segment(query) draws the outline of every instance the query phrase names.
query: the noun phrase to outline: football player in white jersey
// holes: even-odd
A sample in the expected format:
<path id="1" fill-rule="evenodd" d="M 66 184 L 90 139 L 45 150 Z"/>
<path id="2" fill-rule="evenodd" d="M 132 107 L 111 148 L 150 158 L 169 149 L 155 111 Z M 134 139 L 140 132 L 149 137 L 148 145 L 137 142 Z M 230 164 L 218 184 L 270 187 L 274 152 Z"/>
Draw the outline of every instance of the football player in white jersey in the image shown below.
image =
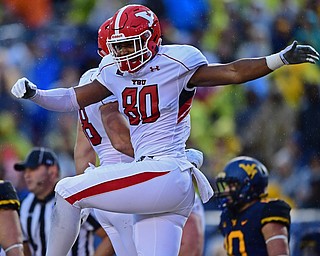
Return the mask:
<path id="1" fill-rule="evenodd" d="M 118 110 L 118 103 L 113 95 L 102 101 L 88 106 L 79 110 L 79 120 L 74 155 L 77 174 L 81 174 L 88 167 L 88 163 L 96 163 L 96 154 L 98 155 L 100 165 L 127 162 L 133 161 L 133 149 L 130 140 L 129 128 L 127 122 L 124 117 Z M 133 242 L 132 231 L 133 220 L 132 215 L 126 214 L 112 213 L 99 210 L 95 210 L 96 215 L 100 223 L 108 234 L 117 255 L 135 255 L 136 250 Z M 204 225 L 205 221 L 204 214 L 204 209 L 200 199 L 197 195 L 192 211 L 184 227 L 179 256 L 192 255 L 202 255 L 204 244 Z M 109 25 L 110 19 L 109 19 L 101 25 L 98 31 L 98 52 L 101 57 L 105 56 L 109 53 L 106 44 L 108 30 L 104 29 Z M 188 149 L 186 152 L 188 160 L 199 168 L 201 167 L 203 160 L 203 153 L 193 149 Z M 83 74 L 78 85 L 86 84 L 94 80 L 99 68 L 88 70 Z"/>
<path id="2" fill-rule="evenodd" d="M 109 136 L 123 141 L 116 144 L 128 148 L 126 152 L 133 156 L 133 152 L 130 141 L 129 132 L 126 121 L 122 115 L 118 110 L 114 95 L 104 100 L 86 107 L 79 110 L 79 120 L 76 143 L 75 145 L 74 156 L 77 174 L 82 174 L 86 168 L 86 173 L 90 172 L 94 173 L 94 169 L 92 165 L 96 163 L 96 153 L 98 157 L 100 165 L 132 162 L 133 158 L 121 153 L 112 146 Z M 94 209 L 94 213 L 100 224 L 104 228 L 110 239 L 116 255 L 123 256 L 137 255 L 136 249 L 133 240 L 133 218 L 132 214 L 128 214 L 111 212 Z M 81 76 L 79 86 L 88 83 L 92 78 L 94 79 L 98 69 L 91 69 Z M 106 124 L 106 130 L 102 124 L 102 117 Z M 88 162 L 92 168 L 88 168 Z M 109 137 L 105 131 L 108 130 Z"/>
<path id="3" fill-rule="evenodd" d="M 280 52 L 266 57 L 242 59 L 226 64 L 209 64 L 203 54 L 193 46 L 183 45 L 161 45 L 161 34 L 160 23 L 156 15 L 148 8 L 142 5 L 127 5 L 116 11 L 110 23 L 107 44 L 110 54 L 102 59 L 97 77 L 94 81 L 83 86 L 71 88 L 59 88 L 51 90 L 41 90 L 26 78 L 19 79 L 14 85 L 11 91 L 16 98 L 28 98 L 41 106 L 54 111 L 74 111 L 104 99 L 112 94 L 117 98 L 120 110 L 126 117 L 129 123 L 131 140 L 135 154 L 135 161 L 128 163 L 106 165 L 95 168 L 94 175 L 87 173 L 62 179 L 56 186 L 56 205 L 53 216 L 47 255 L 65 255 L 72 245 L 79 230 L 80 214 L 82 208 L 97 208 L 103 210 L 135 214 L 134 241 L 139 255 L 178 255 L 183 227 L 191 211 L 195 196 L 192 180 L 192 174 L 196 178 L 202 202 L 206 202 L 213 196 L 213 190 L 204 175 L 187 160 L 185 153 L 185 143 L 189 135 L 190 122 L 189 113 L 197 86 L 210 87 L 232 84 L 238 84 L 264 76 L 286 64 L 315 63 L 319 60 L 319 53 L 308 45 L 298 45 L 296 41 Z"/>

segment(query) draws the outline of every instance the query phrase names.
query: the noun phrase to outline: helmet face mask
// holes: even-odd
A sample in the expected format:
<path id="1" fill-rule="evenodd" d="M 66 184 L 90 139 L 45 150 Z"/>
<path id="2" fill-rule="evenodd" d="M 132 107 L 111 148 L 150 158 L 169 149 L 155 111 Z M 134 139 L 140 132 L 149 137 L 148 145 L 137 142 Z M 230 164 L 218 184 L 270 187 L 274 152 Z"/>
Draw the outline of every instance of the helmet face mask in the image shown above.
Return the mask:
<path id="1" fill-rule="evenodd" d="M 144 31 L 142 34 L 135 36 L 111 39 L 107 39 L 107 45 L 109 52 L 113 55 L 114 60 L 118 67 L 122 72 L 126 71 L 133 72 L 137 70 L 145 63 L 150 60 L 152 56 L 152 52 L 148 49 L 147 45 L 149 40 L 151 36 L 151 31 Z M 125 54 L 120 53 L 123 51 Z"/>
<path id="2" fill-rule="evenodd" d="M 246 193 L 245 193 L 248 181 L 242 182 L 240 180 L 230 177 L 232 178 L 223 177 L 219 177 L 216 179 L 215 192 L 216 196 L 219 200 L 219 207 L 222 208 L 228 207 L 229 208 L 241 207 L 243 204 L 245 200 Z"/>
<path id="3" fill-rule="evenodd" d="M 121 72 L 135 72 L 139 69 L 152 58 L 153 58 L 158 51 L 158 47 L 161 43 L 161 34 L 160 23 L 156 15 L 147 7 L 140 5 L 127 5 L 116 12 L 111 21 L 108 36 L 106 43 L 109 51 L 113 58 L 115 63 Z"/>
<path id="4" fill-rule="evenodd" d="M 267 196 L 267 192 L 266 191 L 268 183 L 268 172 L 264 165 L 257 160 L 249 157 L 238 157 L 231 160 L 226 166 L 223 172 L 219 173 L 216 179 L 215 184 L 215 196 L 218 200 L 218 206 L 221 208 L 228 208 L 232 210 L 236 211 L 240 209 L 245 205 L 257 199 Z"/>

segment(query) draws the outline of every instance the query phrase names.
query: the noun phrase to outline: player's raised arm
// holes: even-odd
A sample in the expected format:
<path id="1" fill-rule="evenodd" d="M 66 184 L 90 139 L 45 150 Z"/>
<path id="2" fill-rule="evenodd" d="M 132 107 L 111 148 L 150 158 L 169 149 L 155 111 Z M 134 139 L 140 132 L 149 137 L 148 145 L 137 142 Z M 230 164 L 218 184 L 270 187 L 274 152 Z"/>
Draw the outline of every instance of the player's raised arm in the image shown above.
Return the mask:
<path id="1" fill-rule="evenodd" d="M 233 84 L 237 84 L 252 80 L 266 75 L 277 69 L 284 65 L 307 63 L 315 64 L 319 59 L 319 54 L 312 46 L 306 45 L 299 45 L 296 40 L 293 43 L 278 53 L 264 57 L 256 58 L 246 58 L 225 64 L 213 64 L 205 65 L 199 68 L 192 77 L 189 82 L 189 85 L 193 87 L 198 86 L 213 86 Z"/>
<path id="2" fill-rule="evenodd" d="M 31 100 L 40 106 L 49 110 L 63 112 L 68 112 L 78 110 L 78 109 L 99 101 L 106 97 L 111 95 L 111 92 L 97 80 L 92 81 L 92 82 L 80 87 L 62 88 L 53 89 L 49 90 L 41 90 L 34 84 L 26 78 L 21 78 L 12 86 L 11 93 L 17 98 L 22 98 Z"/>

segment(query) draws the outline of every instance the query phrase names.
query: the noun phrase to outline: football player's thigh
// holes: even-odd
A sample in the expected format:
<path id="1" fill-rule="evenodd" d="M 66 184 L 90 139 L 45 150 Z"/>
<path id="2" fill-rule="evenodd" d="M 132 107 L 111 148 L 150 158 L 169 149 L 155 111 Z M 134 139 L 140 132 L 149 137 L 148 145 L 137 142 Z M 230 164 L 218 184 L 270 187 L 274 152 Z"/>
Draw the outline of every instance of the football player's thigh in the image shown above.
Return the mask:
<path id="1" fill-rule="evenodd" d="M 142 213 L 173 212 L 179 212 L 186 209 L 186 215 L 188 215 L 192 206 L 194 197 L 194 191 L 191 183 L 186 182 L 190 174 L 187 172 L 181 172 L 178 170 L 174 170 L 160 176 L 157 176 L 151 179 L 122 188 L 91 196 L 80 200 L 81 207 L 92 207 L 104 210 L 126 213 Z"/>
<path id="2" fill-rule="evenodd" d="M 126 214 L 113 212 L 105 211 L 97 209 L 94 209 L 95 216 L 96 216 L 99 222 L 103 227 L 107 227 L 111 226 L 116 228 L 118 230 L 125 230 L 132 226 L 133 224 L 133 215 L 131 214 Z"/>
<path id="3" fill-rule="evenodd" d="M 70 203 L 83 208 L 96 208 L 109 211 L 128 213 L 150 213 L 168 211 L 182 211 L 187 208 L 193 203 L 194 193 L 190 171 L 181 172 L 179 169 L 172 170 L 175 166 L 166 165 L 159 161 L 145 161 L 126 164 L 110 165 L 98 167 L 91 171 L 81 175 L 66 178 L 60 181 L 55 190 Z"/>
<path id="4" fill-rule="evenodd" d="M 152 215 L 143 216 L 139 215 L 138 214 L 136 222 L 134 226 L 134 238 L 138 254 L 139 255 L 151 255 L 155 256 L 172 255 L 178 255 L 179 250 L 180 246 L 183 225 L 185 224 L 187 217 L 179 214 L 169 213 L 164 214 Z"/>
<path id="5" fill-rule="evenodd" d="M 112 243 L 114 249 L 117 255 L 136 255 L 136 250 L 133 239 L 133 215 L 129 214 L 116 213 L 110 212 L 94 209 L 94 212 L 99 222 L 104 229 L 108 235 Z"/>
<path id="6" fill-rule="evenodd" d="M 133 239 L 133 214 L 113 213 L 99 210 L 95 209 L 95 212 L 100 224 L 104 224 L 104 219 L 106 218 L 105 214 L 107 213 L 107 217 L 112 225 L 113 226 L 103 226 L 108 234 L 111 240 L 117 255 L 136 255 L 136 248 Z"/>
<path id="7" fill-rule="evenodd" d="M 116 232 L 121 239 L 124 243 L 128 241 L 126 240 L 131 240 L 132 242 L 129 243 L 129 245 L 133 244 L 133 219 L 133 214 L 128 214 L 111 212 L 103 211 L 98 209 L 94 209 L 95 214 L 99 222 L 109 235 L 108 231 L 110 230 L 112 233 Z"/>

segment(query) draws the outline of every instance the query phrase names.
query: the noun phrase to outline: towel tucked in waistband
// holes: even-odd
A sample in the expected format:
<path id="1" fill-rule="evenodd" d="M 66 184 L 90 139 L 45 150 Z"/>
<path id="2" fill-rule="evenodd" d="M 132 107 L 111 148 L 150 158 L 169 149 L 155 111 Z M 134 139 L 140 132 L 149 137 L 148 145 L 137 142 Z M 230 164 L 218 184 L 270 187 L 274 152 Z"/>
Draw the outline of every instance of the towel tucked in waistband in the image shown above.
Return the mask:
<path id="1" fill-rule="evenodd" d="M 201 199 L 203 203 L 205 203 L 209 201 L 210 199 L 214 194 L 214 192 L 208 180 L 205 176 L 198 168 L 194 167 L 190 169 L 192 174 L 195 177 Z"/>

